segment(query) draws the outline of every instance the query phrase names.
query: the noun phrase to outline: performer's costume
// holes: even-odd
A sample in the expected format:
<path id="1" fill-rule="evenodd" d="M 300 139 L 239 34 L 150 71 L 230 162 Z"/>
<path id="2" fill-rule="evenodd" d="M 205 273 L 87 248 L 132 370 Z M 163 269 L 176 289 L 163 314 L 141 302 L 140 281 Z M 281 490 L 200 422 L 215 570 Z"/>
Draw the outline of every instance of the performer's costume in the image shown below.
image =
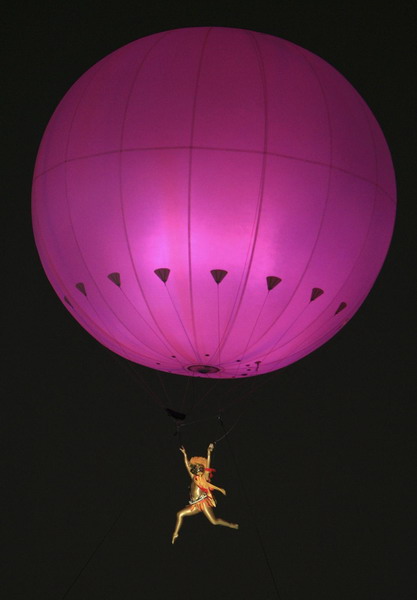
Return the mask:
<path id="1" fill-rule="evenodd" d="M 200 492 L 199 497 L 195 499 L 190 498 L 189 503 L 192 511 L 196 509 L 202 511 L 205 506 L 214 507 L 216 506 L 216 502 L 212 494 L 212 490 L 215 489 L 219 490 L 219 488 L 209 482 L 206 478 L 204 474 L 199 475 L 194 475 L 193 479 L 196 486 L 199 488 Z M 216 470 L 205 467 L 204 471 L 209 472 L 209 476 L 211 479 L 212 473 Z"/>

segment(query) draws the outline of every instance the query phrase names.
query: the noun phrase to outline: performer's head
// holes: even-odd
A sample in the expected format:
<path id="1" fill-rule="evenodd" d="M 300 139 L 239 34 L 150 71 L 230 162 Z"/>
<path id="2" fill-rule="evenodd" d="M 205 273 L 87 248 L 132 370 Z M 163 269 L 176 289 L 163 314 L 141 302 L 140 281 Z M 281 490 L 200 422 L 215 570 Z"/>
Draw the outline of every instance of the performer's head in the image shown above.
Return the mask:
<path id="1" fill-rule="evenodd" d="M 190 470 L 193 475 L 204 475 L 205 473 L 205 469 L 207 465 L 207 459 L 203 457 L 193 457 L 189 460 Z"/>

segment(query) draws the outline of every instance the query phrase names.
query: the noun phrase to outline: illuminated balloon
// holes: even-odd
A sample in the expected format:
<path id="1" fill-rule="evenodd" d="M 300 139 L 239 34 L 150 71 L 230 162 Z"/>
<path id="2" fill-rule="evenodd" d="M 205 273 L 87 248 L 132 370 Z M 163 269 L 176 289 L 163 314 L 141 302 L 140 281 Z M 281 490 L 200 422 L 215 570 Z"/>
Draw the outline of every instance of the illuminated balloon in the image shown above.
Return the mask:
<path id="1" fill-rule="evenodd" d="M 190 28 L 159 33 L 128 44 L 93 66 L 70 88 L 50 120 L 38 154 L 33 184 L 33 220 L 36 242 L 45 271 L 57 293 L 78 322 L 102 344 L 130 360 L 167 372 L 225 378 L 255 375 L 278 369 L 303 357 L 328 340 L 350 319 L 366 297 L 381 267 L 389 245 L 395 214 L 395 182 L 389 151 L 380 128 L 364 101 L 340 74 L 320 58 L 287 41 L 268 35 L 228 28 Z"/>

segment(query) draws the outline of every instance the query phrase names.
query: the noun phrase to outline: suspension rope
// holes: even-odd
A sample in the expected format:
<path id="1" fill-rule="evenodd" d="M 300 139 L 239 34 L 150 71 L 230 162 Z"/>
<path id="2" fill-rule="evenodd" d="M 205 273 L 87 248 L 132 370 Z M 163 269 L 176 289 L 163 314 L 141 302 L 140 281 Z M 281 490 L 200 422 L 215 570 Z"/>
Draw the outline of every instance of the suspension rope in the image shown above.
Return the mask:
<path id="1" fill-rule="evenodd" d="M 187 379 L 185 388 L 181 402 L 182 410 L 182 412 L 186 414 L 187 412 L 187 396 L 191 387 L 191 383 L 193 379 L 193 377 L 188 377 L 185 379 Z M 192 390 L 190 395 L 192 396 Z"/>
<path id="2" fill-rule="evenodd" d="M 169 405 L 170 401 L 170 398 L 164 383 L 163 378 L 161 375 L 161 371 L 157 370 L 156 371 L 160 385 L 162 388 L 165 395 L 167 405 Z"/>
<path id="3" fill-rule="evenodd" d="M 103 536 L 93 550 L 67 589 L 62 597 L 62 600 L 66 599 L 73 588 L 97 552 L 104 543 L 106 539 L 114 528 L 131 503 L 134 497 L 133 490 L 129 495 L 127 500 L 123 507 L 119 512 Z"/>
<path id="4" fill-rule="evenodd" d="M 245 488 L 235 455 L 232 449 L 228 434 L 231 431 L 226 431 L 223 422 L 219 416 L 220 423 L 224 431 L 223 437 L 225 438 L 228 445 L 229 451 L 232 457 L 238 477 L 240 485 L 247 507 L 249 513 L 256 532 L 261 549 L 265 559 L 266 564 L 270 574 L 271 578 L 278 600 L 282 600 L 282 597 L 279 591 L 277 583 L 264 545 L 262 539 L 259 529 L 256 522 L 255 516 L 251 508 L 248 495 Z"/>
<path id="5" fill-rule="evenodd" d="M 159 395 L 155 393 L 152 389 L 148 384 L 145 379 L 133 366 L 128 360 L 121 357 L 115 353 L 111 351 L 111 355 L 130 375 L 130 376 L 138 382 L 152 400 L 154 400 L 161 409 L 166 409 Z"/>
<path id="6" fill-rule="evenodd" d="M 215 446 L 216 445 L 226 437 L 234 428 L 237 424 L 241 418 L 244 412 L 243 410 L 228 430 L 220 437 L 213 442 Z M 224 427 L 220 416 L 218 414 L 217 418 L 222 425 L 224 430 Z"/>
<path id="7" fill-rule="evenodd" d="M 243 404 L 249 397 L 249 401 L 245 407 L 243 407 L 237 417 L 227 431 L 218 438 L 213 441 L 215 445 L 224 439 L 237 425 L 244 413 L 248 411 L 254 400 L 254 392 L 262 387 L 271 380 L 275 373 L 270 373 L 269 376 L 262 377 L 262 381 L 255 385 L 255 377 L 252 378 L 252 384 L 245 394 L 241 398 L 240 403 Z M 224 428 L 223 422 L 221 420 L 220 414 L 225 414 L 228 410 L 232 410 L 232 406 L 227 409 L 219 409 L 218 414 L 193 420 L 189 422 L 180 422 L 176 419 L 176 432 L 174 435 L 180 434 L 182 429 L 194 425 L 217 418 L 221 423 Z M 214 385 L 209 391 L 211 391 L 216 386 Z M 247 387 L 247 382 L 245 379 L 245 383 Z M 219 379 L 215 381 L 218 383 Z"/>

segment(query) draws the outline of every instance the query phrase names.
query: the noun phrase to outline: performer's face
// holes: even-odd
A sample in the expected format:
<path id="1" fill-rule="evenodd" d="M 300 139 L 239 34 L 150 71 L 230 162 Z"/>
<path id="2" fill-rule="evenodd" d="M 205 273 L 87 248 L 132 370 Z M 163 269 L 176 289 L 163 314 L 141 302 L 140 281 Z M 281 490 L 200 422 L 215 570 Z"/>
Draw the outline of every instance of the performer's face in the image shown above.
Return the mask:
<path id="1" fill-rule="evenodd" d="M 204 473 L 204 467 L 203 465 L 198 463 L 195 463 L 191 465 L 191 471 L 194 475 L 198 475 Z"/>

